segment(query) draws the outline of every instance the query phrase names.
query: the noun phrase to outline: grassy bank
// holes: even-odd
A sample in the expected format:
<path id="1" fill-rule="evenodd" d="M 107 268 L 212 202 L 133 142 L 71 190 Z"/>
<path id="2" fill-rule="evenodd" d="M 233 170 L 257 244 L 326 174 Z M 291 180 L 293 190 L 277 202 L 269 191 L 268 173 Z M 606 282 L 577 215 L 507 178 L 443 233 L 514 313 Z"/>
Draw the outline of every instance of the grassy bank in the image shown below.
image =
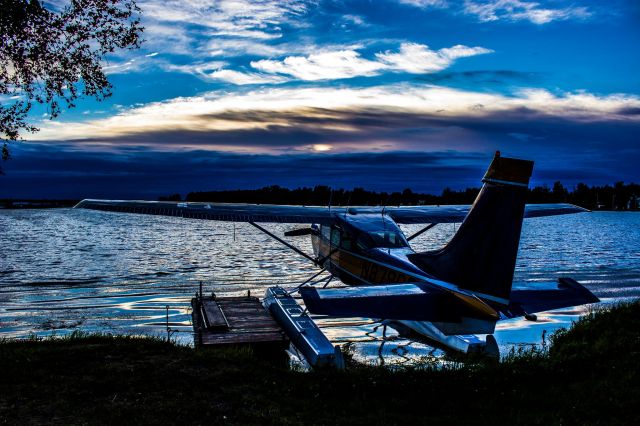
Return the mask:
<path id="1" fill-rule="evenodd" d="M 30 423 L 211 424 L 220 423 L 243 424 L 332 424 L 339 423 L 362 424 L 462 423 L 503 422 L 525 424 L 639 424 L 640 302 L 585 317 L 568 331 L 554 335 L 552 348 L 547 352 L 517 355 L 497 364 L 471 365 L 442 370 L 416 369 L 392 372 L 383 368 L 361 367 L 342 372 L 296 373 L 256 361 L 248 352 L 200 352 L 150 339 L 123 337 L 75 337 L 53 341 L 6 341 L 0 344 L 0 423 Z"/>

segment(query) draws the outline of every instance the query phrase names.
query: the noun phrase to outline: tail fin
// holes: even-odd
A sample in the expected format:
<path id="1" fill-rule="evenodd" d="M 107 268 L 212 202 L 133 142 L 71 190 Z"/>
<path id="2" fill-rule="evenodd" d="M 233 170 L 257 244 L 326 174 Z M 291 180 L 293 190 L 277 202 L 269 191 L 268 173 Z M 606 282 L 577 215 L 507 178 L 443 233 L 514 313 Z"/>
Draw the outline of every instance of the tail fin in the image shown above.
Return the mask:
<path id="1" fill-rule="evenodd" d="M 410 260 L 423 270 L 437 278 L 457 285 L 462 288 L 486 295 L 499 302 L 507 303 L 510 295 L 524 212 L 527 189 L 533 166 L 532 161 L 500 157 L 498 151 L 483 179 L 483 186 L 466 218 L 450 242 L 440 250 L 409 255 Z"/>

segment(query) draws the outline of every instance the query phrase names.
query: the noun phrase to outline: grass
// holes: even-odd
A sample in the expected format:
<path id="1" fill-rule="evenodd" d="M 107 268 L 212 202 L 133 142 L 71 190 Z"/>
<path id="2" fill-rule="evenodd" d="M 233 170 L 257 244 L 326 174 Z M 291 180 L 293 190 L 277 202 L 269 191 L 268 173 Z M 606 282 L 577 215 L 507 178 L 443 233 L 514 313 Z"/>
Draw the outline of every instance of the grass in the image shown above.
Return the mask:
<path id="1" fill-rule="evenodd" d="M 515 353 L 498 363 L 473 363 L 439 370 L 417 367 L 394 371 L 378 367 L 356 366 L 346 371 L 293 372 L 257 360 L 247 351 L 198 351 L 151 338 L 77 334 L 61 339 L 1 342 L 0 350 L 0 424 L 218 424 L 426 424 L 443 423 L 474 424 L 507 422 L 513 424 L 639 424 L 640 302 L 593 313 L 581 319 L 569 329 L 555 334 L 549 350 Z"/>

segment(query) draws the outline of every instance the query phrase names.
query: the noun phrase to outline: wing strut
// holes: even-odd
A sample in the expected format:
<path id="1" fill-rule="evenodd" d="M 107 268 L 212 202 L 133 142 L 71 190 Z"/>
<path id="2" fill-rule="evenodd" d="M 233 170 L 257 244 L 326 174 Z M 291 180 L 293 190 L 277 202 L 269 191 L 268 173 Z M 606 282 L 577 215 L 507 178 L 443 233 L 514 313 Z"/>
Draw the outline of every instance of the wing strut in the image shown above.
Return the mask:
<path id="1" fill-rule="evenodd" d="M 316 282 L 312 282 L 313 278 L 314 279 L 326 271 L 326 269 L 322 268 L 319 272 L 315 274 L 303 282 L 303 283 L 288 291 L 288 294 L 292 294 L 298 292 L 300 288 L 304 286 L 308 283 L 310 283 L 310 285 L 314 285 L 326 279 L 324 278 L 321 279 Z"/>
<path id="2" fill-rule="evenodd" d="M 259 230 L 283 244 L 297 253 L 303 256 L 308 259 L 312 262 L 317 265 L 317 261 L 313 258 L 305 253 L 301 250 L 278 237 L 264 228 L 260 226 L 253 222 L 247 222 Z"/>
<path id="3" fill-rule="evenodd" d="M 317 261 L 318 265 L 323 265 L 326 260 L 330 258 L 333 254 L 339 250 L 339 248 L 337 247 L 333 249 L 327 255 L 321 258 Z"/>
<path id="4" fill-rule="evenodd" d="M 419 231 L 415 233 L 407 238 L 407 241 L 409 241 L 417 237 L 425 232 L 429 230 L 438 224 L 439 223 L 431 223 Z"/>

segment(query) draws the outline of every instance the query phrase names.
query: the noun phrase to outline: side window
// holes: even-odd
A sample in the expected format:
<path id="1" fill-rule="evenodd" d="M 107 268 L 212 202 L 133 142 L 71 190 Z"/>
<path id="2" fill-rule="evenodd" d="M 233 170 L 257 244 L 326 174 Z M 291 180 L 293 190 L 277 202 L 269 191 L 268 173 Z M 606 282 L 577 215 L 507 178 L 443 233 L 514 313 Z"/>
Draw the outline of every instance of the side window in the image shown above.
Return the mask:
<path id="1" fill-rule="evenodd" d="M 360 234 L 356 240 L 356 246 L 361 250 L 367 250 L 373 246 L 373 242 L 371 238 L 368 234 L 364 233 Z"/>
<path id="2" fill-rule="evenodd" d="M 321 228 L 321 232 L 324 239 L 329 240 L 330 238 L 330 227 L 326 226 L 322 226 Z"/>
<path id="3" fill-rule="evenodd" d="M 333 228 L 331 230 L 331 245 L 337 248 L 340 244 L 341 237 L 341 233 L 339 229 Z"/>
<path id="4" fill-rule="evenodd" d="M 342 235 L 341 247 L 346 250 L 351 250 L 351 236 L 348 234 L 346 233 Z"/>
<path id="5" fill-rule="evenodd" d="M 398 237 L 395 233 L 386 233 L 385 235 L 386 239 L 392 247 L 395 247 L 399 244 Z"/>

